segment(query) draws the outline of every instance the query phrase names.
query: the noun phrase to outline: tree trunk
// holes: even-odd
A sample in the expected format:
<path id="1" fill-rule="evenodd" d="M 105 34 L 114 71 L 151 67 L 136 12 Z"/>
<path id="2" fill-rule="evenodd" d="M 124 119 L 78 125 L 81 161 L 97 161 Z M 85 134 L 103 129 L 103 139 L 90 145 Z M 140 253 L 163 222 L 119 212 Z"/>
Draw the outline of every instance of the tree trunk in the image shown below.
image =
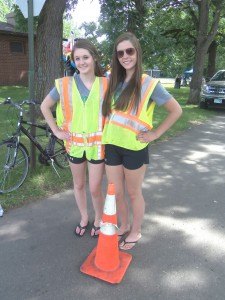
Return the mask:
<path id="1" fill-rule="evenodd" d="M 195 2 L 198 6 L 199 12 L 198 28 L 197 37 L 197 42 L 196 51 L 193 68 L 193 75 L 190 86 L 190 90 L 189 99 L 187 100 L 187 104 L 198 104 L 200 100 L 200 95 L 203 73 L 204 69 L 204 65 L 206 54 L 210 45 L 214 39 L 217 32 L 220 15 L 222 4 L 222 0 L 220 1 L 218 0 L 217 6 L 215 12 L 213 16 L 213 21 L 210 29 L 208 33 L 209 23 L 209 0 L 199 1 L 196 0 Z"/>
<path id="2" fill-rule="evenodd" d="M 198 104 L 199 102 L 200 94 L 201 90 L 202 80 L 204 68 L 204 63 L 206 51 L 204 48 L 199 49 L 200 47 L 198 48 L 197 46 L 196 50 L 196 54 L 194 63 L 193 74 L 192 79 L 190 85 L 190 91 L 189 98 L 187 103 L 190 104 Z"/>
<path id="3" fill-rule="evenodd" d="M 63 15 L 65 8 L 66 4 L 66 0 L 46 0 L 46 1 L 39 17 L 39 19 L 35 44 L 35 98 L 40 104 L 49 91 L 54 85 L 54 79 L 63 76 L 62 49 L 63 21 Z"/>
<path id="4" fill-rule="evenodd" d="M 208 79 L 209 78 L 210 78 L 215 74 L 216 70 L 216 58 L 217 48 L 217 44 L 215 40 L 211 43 L 211 44 L 208 51 L 208 61 L 207 74 L 206 74 Z"/>

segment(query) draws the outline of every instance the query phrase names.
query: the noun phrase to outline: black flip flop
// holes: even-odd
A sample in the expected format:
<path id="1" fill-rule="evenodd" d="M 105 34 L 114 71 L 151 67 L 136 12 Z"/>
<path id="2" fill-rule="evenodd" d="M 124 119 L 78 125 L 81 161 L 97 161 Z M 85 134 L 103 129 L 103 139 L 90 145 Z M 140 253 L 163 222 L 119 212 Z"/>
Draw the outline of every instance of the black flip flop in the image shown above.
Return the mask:
<path id="1" fill-rule="evenodd" d="M 84 233 L 85 234 L 87 227 L 88 229 L 89 222 L 86 224 L 88 225 L 82 226 L 79 224 L 77 225 L 74 231 L 74 234 L 79 237 L 83 237 Z M 79 228 L 79 233 L 76 232 L 76 229 Z M 84 230 L 82 235 L 81 233 L 82 229 L 83 230 Z"/>
<path id="2" fill-rule="evenodd" d="M 91 230 L 91 234 L 93 230 L 94 232 L 94 234 L 90 236 L 96 238 L 99 236 L 99 233 L 96 234 L 96 232 L 100 230 L 100 227 L 98 227 L 93 224 Z"/>

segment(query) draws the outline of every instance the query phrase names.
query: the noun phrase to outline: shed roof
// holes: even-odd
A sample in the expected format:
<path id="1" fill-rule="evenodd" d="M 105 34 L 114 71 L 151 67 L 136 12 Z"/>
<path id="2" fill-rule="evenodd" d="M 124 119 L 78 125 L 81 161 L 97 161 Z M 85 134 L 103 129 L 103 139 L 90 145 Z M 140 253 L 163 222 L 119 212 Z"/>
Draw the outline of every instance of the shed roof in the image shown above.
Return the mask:
<path id="1" fill-rule="evenodd" d="M 27 33 L 21 32 L 16 30 L 15 27 L 14 25 L 13 27 L 13 25 L 6 22 L 0 22 L 0 33 L 4 34 L 17 35 L 22 36 L 20 35 L 25 36 L 27 36 Z"/>

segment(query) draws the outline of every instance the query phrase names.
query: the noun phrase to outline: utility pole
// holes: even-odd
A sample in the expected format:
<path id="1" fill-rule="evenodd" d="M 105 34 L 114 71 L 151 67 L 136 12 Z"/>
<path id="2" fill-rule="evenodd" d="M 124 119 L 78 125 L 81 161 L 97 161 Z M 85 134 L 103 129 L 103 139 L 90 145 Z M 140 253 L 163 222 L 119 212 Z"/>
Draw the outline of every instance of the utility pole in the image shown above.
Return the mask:
<path id="1" fill-rule="evenodd" d="M 29 59 L 29 99 L 30 101 L 34 100 L 34 27 L 33 23 L 34 25 L 33 19 L 34 21 L 33 14 L 33 0 L 27 0 L 28 14 L 28 39 Z M 31 170 L 32 170 L 36 168 L 36 149 L 33 143 L 31 141 L 30 145 L 31 161 L 30 159 L 31 166 Z M 30 105 L 29 111 L 30 117 L 30 121 L 31 123 L 35 123 L 36 119 L 36 112 L 35 107 L 34 105 Z M 33 126 L 31 126 L 31 133 L 34 137 L 36 134 L 36 128 Z"/>
<path id="2" fill-rule="evenodd" d="M 45 0 L 15 0 L 16 5 L 18 5 L 25 18 L 29 19 L 28 20 L 28 39 L 29 61 L 29 77 L 28 75 L 29 81 L 29 100 L 34 100 L 34 16 L 38 16 L 40 13 L 45 2 Z M 35 146 L 31 143 L 30 142 L 31 164 L 31 169 L 35 169 L 36 165 L 36 150 Z M 35 107 L 34 105 L 30 105 L 29 113 L 30 115 L 30 122 L 35 123 L 36 121 L 36 112 Z M 36 127 L 32 126 L 31 127 L 31 131 L 32 135 L 36 136 Z"/>

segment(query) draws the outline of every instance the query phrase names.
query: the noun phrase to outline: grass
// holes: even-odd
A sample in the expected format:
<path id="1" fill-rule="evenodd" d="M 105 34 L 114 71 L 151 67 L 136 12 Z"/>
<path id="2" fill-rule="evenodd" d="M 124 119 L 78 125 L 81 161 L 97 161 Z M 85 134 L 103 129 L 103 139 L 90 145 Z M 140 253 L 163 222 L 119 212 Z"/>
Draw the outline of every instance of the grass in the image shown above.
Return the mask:
<path id="1" fill-rule="evenodd" d="M 174 126 L 161 137 L 160 140 L 165 140 L 175 135 L 179 134 L 183 131 L 187 129 L 192 125 L 196 125 L 200 124 L 204 122 L 208 119 L 216 115 L 216 110 L 204 110 L 199 108 L 198 105 L 185 105 L 189 94 L 189 87 L 183 87 L 180 89 L 174 89 L 172 85 L 167 85 L 166 88 L 180 104 L 183 110 L 182 117 L 176 122 Z M 156 127 L 166 115 L 166 111 L 161 107 L 156 107 L 155 109 L 153 126 Z"/>
<path id="2" fill-rule="evenodd" d="M 61 192 L 69 188 L 72 188 L 72 176 L 69 168 L 64 170 L 58 169 L 60 173 L 61 178 L 58 178 L 56 174 L 50 166 L 44 166 L 37 162 L 36 170 L 32 172 L 30 171 L 23 185 L 16 191 L 6 194 L 0 195 L 0 203 L 5 210 L 23 205 L 25 203 L 41 199 L 56 193 Z M 166 88 L 177 100 L 181 104 L 183 111 L 183 115 L 178 121 L 160 140 L 165 140 L 179 134 L 193 125 L 201 123 L 214 116 L 216 112 L 212 110 L 205 110 L 199 109 L 197 105 L 185 105 L 189 92 L 189 87 L 183 87 L 180 89 L 174 89 L 171 85 L 167 85 Z M 1 140 L 11 133 L 16 124 L 16 114 L 15 110 L 9 110 L 7 106 L 0 105 L 0 140 Z M 9 96 L 16 101 L 27 98 L 28 94 L 27 88 L 21 87 L 0 87 L 0 102 L 2 102 L 5 98 Z M 156 127 L 166 115 L 166 113 L 163 108 L 156 107 L 155 114 L 154 127 Z M 23 138 L 23 143 L 25 143 L 29 151 L 29 142 Z"/>

